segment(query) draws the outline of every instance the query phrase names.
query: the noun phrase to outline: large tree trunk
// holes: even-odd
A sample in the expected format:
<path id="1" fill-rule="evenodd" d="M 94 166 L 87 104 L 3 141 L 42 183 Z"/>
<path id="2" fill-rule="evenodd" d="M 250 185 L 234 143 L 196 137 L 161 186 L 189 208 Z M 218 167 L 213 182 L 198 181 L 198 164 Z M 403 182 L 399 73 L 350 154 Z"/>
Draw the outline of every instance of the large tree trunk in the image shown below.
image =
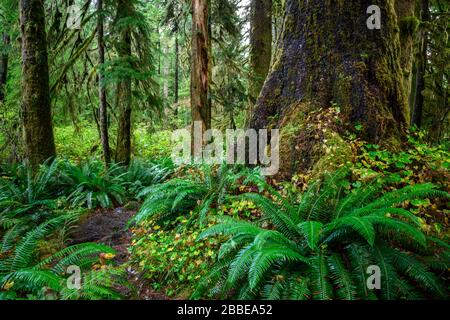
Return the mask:
<path id="1" fill-rule="evenodd" d="M 45 17 L 43 0 L 20 0 L 20 15 L 22 46 L 22 109 L 25 141 L 26 155 L 31 165 L 35 166 L 56 155 L 52 124 L 51 105 L 49 91 L 49 78 L 45 22 Z"/>
<path id="2" fill-rule="evenodd" d="M 118 121 L 117 147 L 115 161 L 124 165 L 129 165 L 131 158 L 131 125 L 132 103 L 132 88 L 131 77 L 124 74 L 121 81 L 117 86 L 117 93 L 116 101 L 119 112 Z M 121 38 L 117 48 L 119 58 L 120 58 L 124 64 L 132 56 L 131 39 L 131 33 L 130 26 L 126 25 L 122 27 L 121 34 Z M 130 17 L 133 10 L 131 1 L 127 0 L 119 0 L 117 10 L 117 17 L 118 21 L 122 20 L 122 23 L 125 23 L 123 19 Z"/>
<path id="3" fill-rule="evenodd" d="M 192 122 L 201 122 L 203 131 L 207 130 L 211 128 L 211 106 L 209 102 L 209 78 L 210 70 L 209 41 L 208 14 L 208 0 L 192 0 L 192 45 L 191 78 L 191 106 Z M 194 127 L 191 132 L 194 133 Z"/>
<path id="4" fill-rule="evenodd" d="M 423 92 L 425 89 L 425 78 L 427 62 L 428 38 L 428 31 L 424 28 L 422 28 L 420 38 L 419 53 L 418 58 L 416 64 L 416 69 L 415 84 L 411 124 L 417 126 L 419 129 L 422 125 L 422 123 L 424 100 Z M 429 4 L 428 0 L 421 0 L 420 8 L 421 14 L 421 22 L 428 22 L 430 19 Z"/>
<path id="5" fill-rule="evenodd" d="M 269 70 L 270 66 L 272 51 L 272 0 L 252 0 L 250 14 L 250 63 L 249 92 L 248 96 L 249 104 L 248 112 L 250 117 L 257 99 L 260 94 Z"/>
<path id="6" fill-rule="evenodd" d="M 9 57 L 8 53 L 5 52 L 1 54 L 0 59 L 0 102 L 1 104 L 4 100 L 5 96 L 5 87 L 7 82 L 8 64 Z M 9 44 L 10 40 L 9 36 L 5 33 L 2 40 L 5 47 L 6 48 Z"/>
<path id="7" fill-rule="evenodd" d="M 109 142 L 107 108 L 106 91 L 104 83 L 104 75 L 100 69 L 98 73 L 99 87 L 99 108 L 100 132 L 103 154 L 106 167 L 111 161 Z M 97 4 L 98 18 L 97 23 L 99 64 L 99 65 L 103 65 L 105 62 L 104 32 L 104 28 L 103 7 L 103 0 L 97 0 Z"/>
<path id="8" fill-rule="evenodd" d="M 329 131 L 344 132 L 344 129 L 354 130 L 356 125 L 360 137 L 372 142 L 378 142 L 393 145 L 398 143 L 408 119 L 408 110 L 403 86 L 400 62 L 400 48 L 396 13 L 393 0 L 354 0 L 343 2 L 316 0 L 304 1 L 286 0 L 284 28 L 272 67 L 254 111 L 250 127 L 257 129 L 272 127 L 281 127 L 295 121 L 296 137 L 284 151 L 288 155 L 281 155 L 281 161 L 295 163 L 290 171 L 311 169 L 325 153 L 323 145 L 334 136 Z M 368 30 L 367 21 L 370 15 L 366 14 L 368 8 L 375 3 L 381 10 L 381 29 Z M 322 115 L 336 111 L 338 115 L 327 118 Z M 286 167 L 290 164 L 280 163 Z M 282 140 L 281 146 L 287 142 Z"/>

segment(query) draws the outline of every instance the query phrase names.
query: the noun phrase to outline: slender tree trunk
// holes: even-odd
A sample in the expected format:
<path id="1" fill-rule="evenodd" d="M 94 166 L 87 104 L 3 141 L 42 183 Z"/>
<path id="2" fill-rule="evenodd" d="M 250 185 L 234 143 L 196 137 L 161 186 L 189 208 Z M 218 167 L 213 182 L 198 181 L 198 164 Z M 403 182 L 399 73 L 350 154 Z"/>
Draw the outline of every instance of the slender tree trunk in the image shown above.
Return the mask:
<path id="1" fill-rule="evenodd" d="M 106 90 L 104 84 L 104 78 L 103 74 L 101 70 L 98 71 L 99 89 L 99 112 L 100 132 L 102 148 L 104 157 L 105 165 L 108 166 L 111 161 L 109 142 L 107 109 Z M 97 0 L 97 4 L 98 18 L 97 23 L 98 43 L 99 65 L 103 65 L 105 62 L 104 32 L 103 4 L 103 0 Z"/>
<path id="2" fill-rule="evenodd" d="M 31 165 L 35 166 L 56 155 L 52 124 L 51 105 L 49 91 L 49 78 L 45 22 L 45 17 L 43 0 L 20 0 L 20 16 L 22 47 L 22 110 L 25 141 L 26 155 Z"/>
<path id="3" fill-rule="evenodd" d="M 415 93 L 412 113 L 412 117 L 411 124 L 417 126 L 419 129 L 422 125 L 422 121 L 424 101 L 423 92 L 425 88 L 425 78 L 427 62 L 428 37 L 427 30 L 422 29 L 421 34 L 419 50 L 419 54 L 416 65 L 415 89 L 414 92 Z M 421 22 L 427 22 L 430 20 L 429 5 L 429 0 L 421 0 Z"/>
<path id="4" fill-rule="evenodd" d="M 448 86 L 446 76 L 445 74 L 446 72 L 445 66 L 446 62 L 441 66 L 438 79 L 440 79 L 439 84 L 436 85 L 440 88 L 441 95 L 436 98 L 436 101 L 431 108 L 427 108 L 431 118 L 431 125 L 428 131 L 428 138 L 432 143 L 437 143 L 441 140 L 443 131 L 443 126 L 448 115 L 447 100 Z"/>
<path id="5" fill-rule="evenodd" d="M 169 66 L 170 68 L 169 63 L 170 63 L 168 53 L 169 53 L 169 49 L 168 45 L 166 45 L 163 50 L 164 57 L 163 74 L 163 95 L 166 102 L 167 103 L 168 103 L 169 93 Z"/>
<path id="6" fill-rule="evenodd" d="M 248 98 L 249 102 L 248 115 L 248 119 L 250 118 L 255 104 L 260 94 L 269 70 L 270 66 L 272 51 L 272 0 L 252 0 L 251 4 L 250 23 L 251 30 L 250 33 L 250 66 L 249 89 L 249 93 Z"/>
<path id="7" fill-rule="evenodd" d="M 213 52 L 213 40 L 212 42 L 213 34 L 213 28 L 211 14 L 211 0 L 206 0 L 207 5 L 208 9 L 207 26 L 208 24 L 208 58 L 209 56 L 208 63 L 208 102 L 207 109 L 210 110 L 210 118 L 212 113 L 213 103 L 212 95 L 213 89 L 212 87 L 213 79 L 214 57 Z"/>
<path id="8" fill-rule="evenodd" d="M 5 51 L 0 57 L 0 102 L 1 104 L 4 100 L 5 96 L 5 87 L 7 82 L 8 66 L 9 55 Z M 6 48 L 9 44 L 10 40 L 9 36 L 5 33 L 3 36 L 3 43 Z"/>
<path id="9" fill-rule="evenodd" d="M 124 74 L 121 81 L 117 86 L 117 93 L 116 101 L 119 112 L 118 119 L 118 126 L 117 147 L 115 161 L 124 165 L 129 165 L 131 158 L 131 130 L 132 100 L 132 85 L 130 76 Z M 123 62 L 124 63 L 130 63 L 126 61 L 132 56 L 131 39 L 131 31 L 129 26 L 123 26 L 121 31 L 121 39 L 117 49 L 118 55 Z M 117 10 L 118 10 L 117 15 L 119 21 L 130 16 L 133 9 L 131 1 L 127 0 L 119 0 Z"/>
<path id="10" fill-rule="evenodd" d="M 161 44 L 161 38 L 159 34 L 160 34 L 160 30 L 158 28 L 158 40 L 157 45 L 158 61 L 158 75 L 161 75 Z"/>
<path id="11" fill-rule="evenodd" d="M 416 31 L 420 21 L 415 17 L 416 7 L 416 1 L 408 0 L 398 0 L 395 2 L 400 31 L 400 40 L 401 52 L 400 61 L 403 73 L 403 84 L 406 95 L 409 99 L 412 95 L 413 66 L 414 58 L 414 44 Z"/>
<path id="12" fill-rule="evenodd" d="M 179 49 L 178 28 L 178 24 L 177 22 L 175 29 L 175 44 L 174 48 L 175 52 L 175 56 L 174 85 L 174 95 L 175 111 L 175 115 L 179 114 L 178 113 L 178 105 L 177 105 L 179 101 L 179 62 Z"/>
<path id="13" fill-rule="evenodd" d="M 211 128 L 211 107 L 209 103 L 209 85 L 210 61 L 209 50 L 208 9 L 207 0 L 192 0 L 192 50 L 191 73 L 191 110 L 193 122 L 201 122 L 203 131 L 207 130 Z"/>
<path id="14" fill-rule="evenodd" d="M 298 130 L 293 140 L 281 140 L 281 166 L 295 164 L 289 171 L 312 169 L 326 154 L 324 144 L 345 134 L 345 130 L 355 131 L 355 126 L 359 136 L 371 142 L 388 144 L 393 147 L 398 146 L 408 119 L 408 109 L 402 83 L 402 76 L 400 62 L 400 46 L 394 0 L 374 1 L 381 9 L 381 30 L 368 28 L 367 21 L 370 15 L 366 14 L 367 10 L 374 2 L 370 0 L 351 0 L 344 2 L 313 0 L 306 1 L 286 0 L 284 28 L 270 72 L 254 110 L 250 126 L 255 129 L 283 127 L 290 124 Z"/>

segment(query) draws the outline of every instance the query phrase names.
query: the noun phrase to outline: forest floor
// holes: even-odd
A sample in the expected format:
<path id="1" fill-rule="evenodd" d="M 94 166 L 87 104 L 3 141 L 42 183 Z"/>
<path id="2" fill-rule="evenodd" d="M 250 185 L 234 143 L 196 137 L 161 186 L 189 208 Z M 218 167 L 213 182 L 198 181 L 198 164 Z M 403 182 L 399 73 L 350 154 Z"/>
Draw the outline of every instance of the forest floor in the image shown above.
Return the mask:
<path id="1" fill-rule="evenodd" d="M 137 300 L 168 300 L 169 298 L 163 294 L 155 292 L 151 287 L 151 284 L 136 271 L 131 266 L 127 266 L 130 256 L 127 248 L 131 245 L 132 232 L 126 228 L 128 221 L 136 214 L 136 210 L 130 210 L 119 207 L 114 209 L 100 209 L 95 211 L 82 220 L 74 232 L 72 238 L 71 245 L 88 242 L 100 243 L 111 247 L 116 250 L 115 263 L 119 266 L 125 265 L 126 269 L 128 282 L 131 286 L 131 288 L 124 287 L 118 288 L 121 294 L 128 299 Z"/>

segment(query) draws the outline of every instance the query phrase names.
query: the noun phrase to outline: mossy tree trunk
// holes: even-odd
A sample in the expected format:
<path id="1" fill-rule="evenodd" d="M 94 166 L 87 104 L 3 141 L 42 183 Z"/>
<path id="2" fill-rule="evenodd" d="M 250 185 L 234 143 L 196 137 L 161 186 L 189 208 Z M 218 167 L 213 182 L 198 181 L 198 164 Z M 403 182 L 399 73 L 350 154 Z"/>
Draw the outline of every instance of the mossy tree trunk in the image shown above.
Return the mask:
<path id="1" fill-rule="evenodd" d="M 414 53 L 414 43 L 416 38 L 416 34 L 420 21 L 416 16 L 416 1 L 408 0 L 398 0 L 395 2 L 400 31 L 400 40 L 401 52 L 400 61 L 402 69 L 404 90 L 407 97 L 410 98 L 412 94 L 411 90 L 412 86 Z"/>
<path id="2" fill-rule="evenodd" d="M 175 37 L 174 52 L 175 57 L 174 74 L 174 95 L 175 111 L 175 115 L 179 114 L 178 113 L 179 91 L 179 75 L 180 71 L 179 42 L 178 34 L 179 30 L 178 26 L 178 22 L 175 22 L 175 26 L 174 31 Z"/>
<path id="3" fill-rule="evenodd" d="M 208 0 L 192 0 L 192 25 L 191 80 L 191 107 L 192 121 L 195 122 L 197 121 L 202 123 L 202 127 L 204 131 L 211 128 L 211 107 L 209 98 L 210 56 L 209 37 L 208 14 Z"/>
<path id="4" fill-rule="evenodd" d="M 109 143 L 108 126 L 107 105 L 106 88 L 105 90 L 104 77 L 102 71 L 98 71 L 99 89 L 99 109 L 100 131 L 101 141 L 105 165 L 108 166 L 111 160 Z M 97 25 L 98 52 L 99 58 L 99 64 L 102 66 L 105 62 L 104 31 L 103 0 L 97 0 L 97 12 L 98 16 Z"/>
<path id="5" fill-rule="evenodd" d="M 423 92 L 425 89 L 425 78 L 427 62 L 428 38 L 428 32 L 425 27 L 422 27 L 421 34 L 420 33 L 419 52 L 418 57 L 416 63 L 416 67 L 415 84 L 413 104 L 412 113 L 412 119 L 411 123 L 419 128 L 422 126 L 423 109 L 424 105 L 424 99 Z M 420 5 L 421 19 L 422 23 L 426 23 L 430 21 L 429 2 L 428 0 L 420 0 Z"/>
<path id="6" fill-rule="evenodd" d="M 408 121 L 408 110 L 403 86 L 400 57 L 399 28 L 393 0 L 361 0 L 339 1 L 313 0 L 308 1 L 286 0 L 283 32 L 269 74 L 253 112 L 251 127 L 257 129 L 278 126 L 288 123 L 287 117 L 296 108 L 303 120 L 310 122 L 297 125 L 304 137 L 296 141 L 295 150 L 296 157 L 303 158 L 310 157 L 311 144 L 318 146 L 324 142 L 319 133 L 307 138 L 304 134 L 306 128 L 318 123 L 320 117 L 308 118 L 310 114 L 325 111 L 334 105 L 339 107 L 342 124 L 337 127 L 341 129 L 347 128 L 353 130 L 358 123 L 359 136 L 371 142 L 380 142 L 390 144 L 398 142 Z M 366 10 L 373 4 L 378 5 L 381 10 L 381 29 L 368 30 L 367 20 L 370 16 Z M 318 159 L 313 159 L 304 165 L 305 169 L 310 168 Z"/>
<path id="7" fill-rule="evenodd" d="M 56 155 L 52 123 L 51 104 L 49 90 L 49 77 L 44 6 L 43 0 L 20 0 L 20 19 L 22 46 L 22 110 L 26 155 L 31 165 L 35 166 Z"/>
<path id="8" fill-rule="evenodd" d="M 116 100 L 117 108 L 119 113 L 118 118 L 118 123 L 117 144 L 115 161 L 124 165 L 129 165 L 131 158 L 131 152 L 132 100 L 132 81 L 130 75 L 124 74 L 121 80 L 117 85 L 116 92 Z M 117 52 L 122 64 L 129 65 L 128 69 L 132 70 L 130 61 L 132 54 L 131 27 L 126 21 L 127 18 L 131 17 L 133 10 L 132 0 L 119 0 L 118 3 L 116 20 L 121 24 L 120 29 L 120 40 L 117 46 Z"/>
<path id="9" fill-rule="evenodd" d="M 5 88 L 7 81 L 8 68 L 9 56 L 7 52 L 5 50 L 0 56 L 0 102 L 1 104 L 4 100 L 5 96 Z M 4 33 L 2 41 L 3 41 L 3 45 L 5 49 L 9 46 L 10 38 L 8 34 Z"/>
<path id="10" fill-rule="evenodd" d="M 269 70 L 270 66 L 272 51 L 272 0 L 252 0 L 250 12 L 250 57 L 249 92 L 248 96 L 249 104 L 249 115 L 250 115 L 263 86 Z"/>

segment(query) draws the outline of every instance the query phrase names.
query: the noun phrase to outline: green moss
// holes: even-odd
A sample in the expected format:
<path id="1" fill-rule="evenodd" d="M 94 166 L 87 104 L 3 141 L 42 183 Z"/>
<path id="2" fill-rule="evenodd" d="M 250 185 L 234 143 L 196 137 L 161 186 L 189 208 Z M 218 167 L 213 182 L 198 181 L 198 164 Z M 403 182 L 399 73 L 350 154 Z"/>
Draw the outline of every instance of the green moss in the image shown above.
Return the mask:
<path id="1" fill-rule="evenodd" d="M 420 24 L 420 20 L 417 17 L 413 16 L 410 16 L 400 19 L 399 23 L 400 31 L 402 36 L 410 36 L 414 35 L 417 31 Z"/>
<path id="2" fill-rule="evenodd" d="M 328 173 L 333 172 L 347 164 L 351 163 L 352 157 L 352 150 L 350 144 L 343 139 L 339 134 L 333 131 L 327 131 L 325 134 L 325 138 L 321 147 L 324 155 L 318 160 L 311 171 L 311 176 L 315 179 L 320 179 L 324 175 Z"/>

